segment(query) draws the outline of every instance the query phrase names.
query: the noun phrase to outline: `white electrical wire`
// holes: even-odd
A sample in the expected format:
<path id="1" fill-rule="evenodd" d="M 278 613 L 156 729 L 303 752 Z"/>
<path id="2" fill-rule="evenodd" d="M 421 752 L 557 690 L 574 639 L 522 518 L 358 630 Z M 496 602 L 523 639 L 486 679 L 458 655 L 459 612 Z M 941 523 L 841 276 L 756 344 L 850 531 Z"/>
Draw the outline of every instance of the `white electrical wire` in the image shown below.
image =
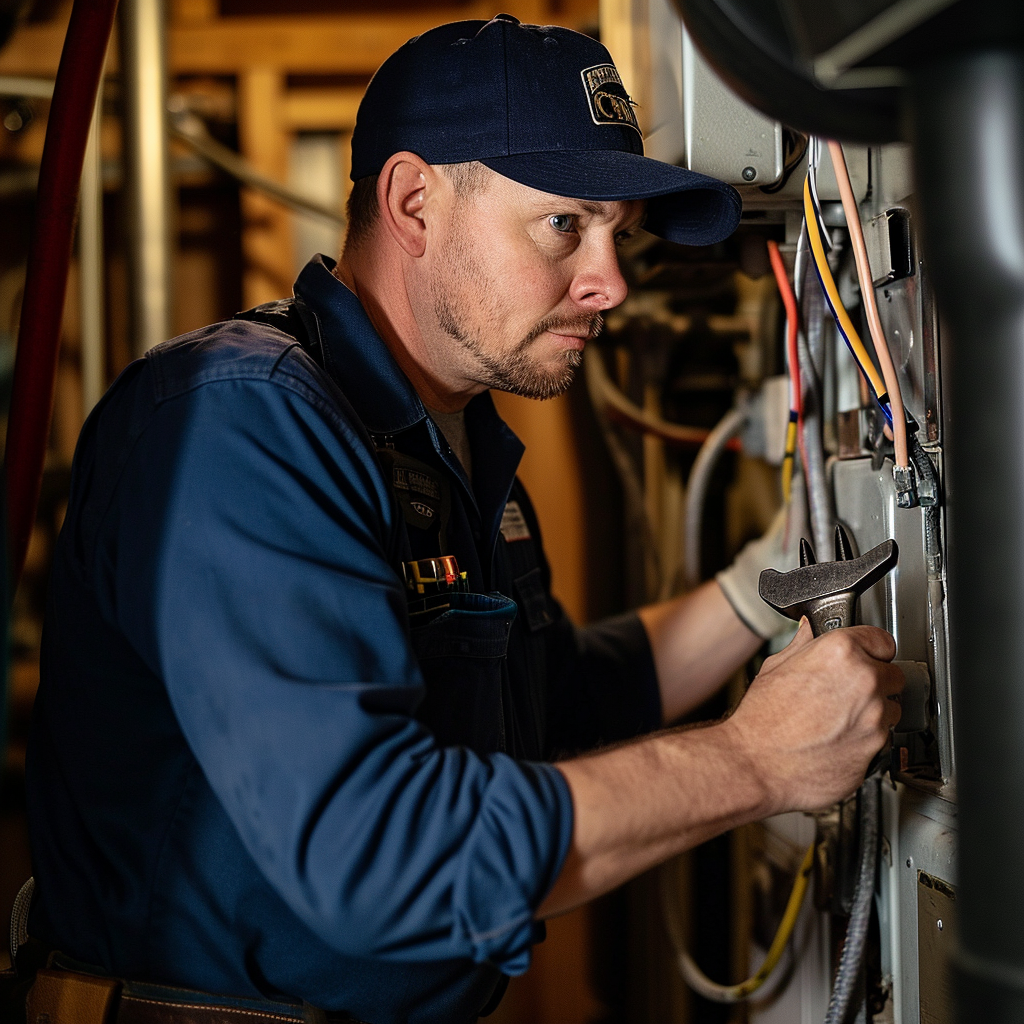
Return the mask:
<path id="1" fill-rule="evenodd" d="M 732 438 L 738 435 L 746 423 L 749 415 L 745 400 L 728 412 L 710 433 L 698 452 L 687 481 L 684 520 L 684 550 L 683 579 L 686 590 L 694 590 L 701 583 L 701 538 L 704 506 L 711 477 L 717 463 Z"/>

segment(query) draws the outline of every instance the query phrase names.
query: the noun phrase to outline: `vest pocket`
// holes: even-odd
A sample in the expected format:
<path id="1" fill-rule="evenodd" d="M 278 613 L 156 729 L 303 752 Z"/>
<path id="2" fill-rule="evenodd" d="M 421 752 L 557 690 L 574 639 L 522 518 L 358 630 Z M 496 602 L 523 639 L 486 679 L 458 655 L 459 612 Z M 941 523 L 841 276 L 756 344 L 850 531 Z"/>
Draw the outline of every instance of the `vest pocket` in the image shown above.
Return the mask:
<path id="1" fill-rule="evenodd" d="M 441 746 L 465 746 L 482 755 L 507 749 L 502 695 L 509 633 L 517 612 L 517 603 L 500 594 L 453 593 L 450 608 L 426 624 L 412 629 L 411 638 L 426 684 L 426 695 L 415 716 L 433 732 Z"/>

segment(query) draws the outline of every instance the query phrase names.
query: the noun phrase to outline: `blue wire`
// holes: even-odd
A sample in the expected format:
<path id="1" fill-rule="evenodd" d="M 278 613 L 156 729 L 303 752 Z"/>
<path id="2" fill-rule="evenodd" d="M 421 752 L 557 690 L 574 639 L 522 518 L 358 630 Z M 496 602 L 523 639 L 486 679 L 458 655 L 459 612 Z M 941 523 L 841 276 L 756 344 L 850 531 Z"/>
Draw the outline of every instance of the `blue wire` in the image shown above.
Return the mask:
<path id="1" fill-rule="evenodd" d="M 811 248 L 810 252 L 819 284 L 827 306 L 832 314 L 838 331 L 843 339 L 854 361 L 868 385 L 877 404 L 890 427 L 892 426 L 892 414 L 888 403 L 883 403 L 875 392 L 870 380 L 860 363 L 847 335 L 842 326 L 839 317 L 824 283 L 817 260 Z M 819 220 L 821 216 L 812 192 L 812 205 Z"/>

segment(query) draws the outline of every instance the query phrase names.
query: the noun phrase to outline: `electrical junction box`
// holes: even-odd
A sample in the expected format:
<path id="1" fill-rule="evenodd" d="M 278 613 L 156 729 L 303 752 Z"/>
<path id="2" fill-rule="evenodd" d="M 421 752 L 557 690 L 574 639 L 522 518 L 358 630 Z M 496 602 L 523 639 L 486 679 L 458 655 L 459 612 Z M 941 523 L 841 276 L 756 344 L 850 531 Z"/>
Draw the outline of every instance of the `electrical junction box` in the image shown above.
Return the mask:
<path id="1" fill-rule="evenodd" d="M 673 115 L 658 124 L 645 143 L 646 154 L 660 160 L 682 165 L 739 186 L 772 184 L 780 180 L 784 172 L 783 129 L 781 124 L 766 117 L 735 95 L 712 70 L 696 48 L 687 32 L 681 26 L 673 36 L 679 43 L 678 100 L 661 89 L 656 109 L 667 106 Z"/>
<path id="2" fill-rule="evenodd" d="M 724 180 L 740 189 L 746 210 L 778 208 L 781 204 L 799 202 L 806 165 L 806 155 L 791 166 L 785 187 L 768 194 L 761 189 L 779 184 L 786 173 L 785 127 L 738 97 L 702 57 L 685 28 L 674 0 L 601 0 L 601 33 L 638 107 L 637 114 L 645 136 L 645 155 Z M 860 200 L 868 195 L 870 183 L 867 146 L 845 146 L 853 190 Z M 825 202 L 840 199 L 830 161 L 825 154 L 819 165 L 818 195 Z"/>

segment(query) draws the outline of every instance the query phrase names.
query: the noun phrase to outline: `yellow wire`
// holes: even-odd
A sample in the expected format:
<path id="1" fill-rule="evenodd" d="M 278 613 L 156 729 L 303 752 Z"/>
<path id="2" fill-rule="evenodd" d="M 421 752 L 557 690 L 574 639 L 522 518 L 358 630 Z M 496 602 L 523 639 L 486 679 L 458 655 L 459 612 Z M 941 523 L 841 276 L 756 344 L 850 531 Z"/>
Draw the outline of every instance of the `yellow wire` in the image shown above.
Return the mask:
<path id="1" fill-rule="evenodd" d="M 797 434 L 797 421 L 792 419 L 788 422 L 782 473 L 782 484 L 783 500 L 788 503 L 791 497 Z"/>
<path id="2" fill-rule="evenodd" d="M 736 985 L 728 986 L 719 985 L 704 977 L 695 964 L 691 968 L 701 976 L 702 988 L 715 990 L 715 1000 L 723 1002 L 738 1002 L 747 998 L 763 986 L 778 964 L 793 933 L 807 888 L 813 864 L 815 846 L 813 842 L 806 851 L 790 893 L 783 917 L 766 956 L 757 972 L 746 980 Z"/>
<path id="3" fill-rule="evenodd" d="M 805 217 L 811 250 L 823 285 L 853 351 L 854 356 L 862 371 L 869 381 L 877 396 L 883 396 L 887 394 L 886 386 L 869 355 L 843 304 L 829 266 L 820 234 L 818 220 L 814 210 L 808 179 L 805 179 L 803 196 Z"/>

